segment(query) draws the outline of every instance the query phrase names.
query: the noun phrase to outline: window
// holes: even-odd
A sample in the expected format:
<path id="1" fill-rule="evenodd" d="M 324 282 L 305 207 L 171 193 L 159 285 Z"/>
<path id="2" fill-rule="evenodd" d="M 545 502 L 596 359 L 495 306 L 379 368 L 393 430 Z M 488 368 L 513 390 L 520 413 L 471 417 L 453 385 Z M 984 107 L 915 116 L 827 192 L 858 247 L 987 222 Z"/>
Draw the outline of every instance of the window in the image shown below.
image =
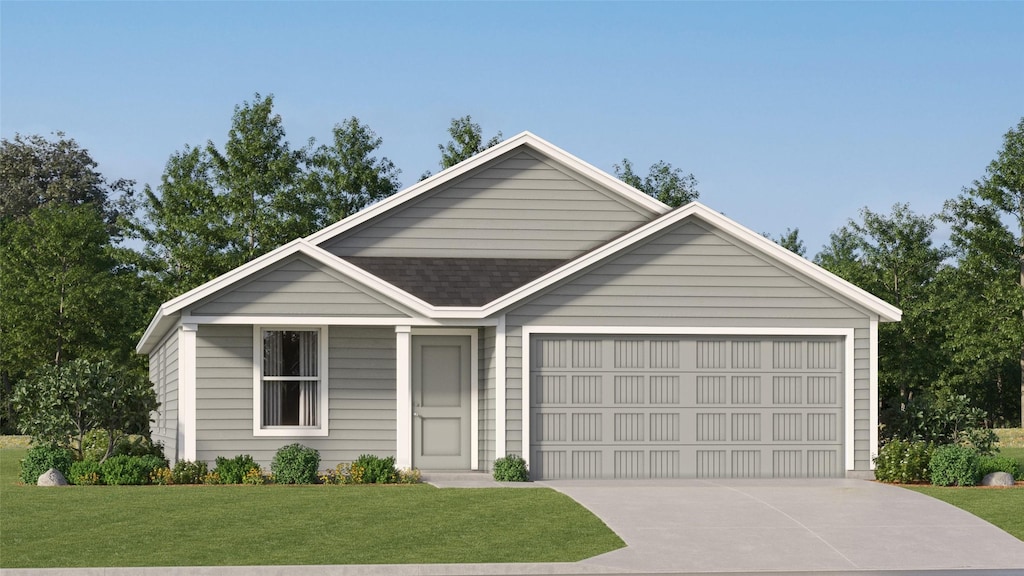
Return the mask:
<path id="1" fill-rule="evenodd" d="M 258 435 L 326 435 L 326 346 L 322 339 L 327 330 L 315 329 L 259 329 L 257 334 L 259 350 L 256 357 L 260 359 L 255 391 L 254 432 Z"/>

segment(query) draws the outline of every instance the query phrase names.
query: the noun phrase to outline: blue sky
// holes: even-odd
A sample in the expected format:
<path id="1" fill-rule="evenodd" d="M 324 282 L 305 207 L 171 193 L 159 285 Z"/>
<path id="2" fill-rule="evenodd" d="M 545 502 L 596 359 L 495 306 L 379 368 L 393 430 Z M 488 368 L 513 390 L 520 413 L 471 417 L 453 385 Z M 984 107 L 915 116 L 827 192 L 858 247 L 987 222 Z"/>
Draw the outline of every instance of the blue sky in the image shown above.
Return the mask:
<path id="1" fill-rule="evenodd" d="M 273 95 L 292 146 L 328 139 L 332 125 L 355 115 L 384 138 L 382 153 L 402 169 L 402 184 L 412 185 L 425 170 L 435 171 L 450 119 L 470 113 L 488 135 L 528 130 L 608 172 L 626 156 L 642 170 L 661 159 L 698 176 L 702 201 L 756 231 L 777 234 L 798 226 L 812 256 L 862 206 L 886 213 L 895 202 L 909 202 L 916 212 L 931 213 L 982 174 L 1001 146 L 1003 136 L 1024 114 L 1024 3 L 621 3 L 75 2 L 16 2 L 0 1 L 0 135 L 64 132 L 91 151 L 107 178 L 127 177 L 156 186 L 168 156 L 188 144 L 224 143 L 234 106 L 260 93 Z"/>

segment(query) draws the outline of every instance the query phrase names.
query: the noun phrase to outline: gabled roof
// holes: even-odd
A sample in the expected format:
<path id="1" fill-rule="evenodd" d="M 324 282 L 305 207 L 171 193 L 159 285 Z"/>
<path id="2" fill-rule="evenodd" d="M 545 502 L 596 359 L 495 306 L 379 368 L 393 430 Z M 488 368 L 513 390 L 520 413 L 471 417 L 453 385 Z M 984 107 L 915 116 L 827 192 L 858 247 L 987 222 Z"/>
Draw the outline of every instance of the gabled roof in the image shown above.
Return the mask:
<path id="1" fill-rule="evenodd" d="M 358 286 L 407 311 L 410 315 L 428 319 L 480 319 L 499 313 L 572 276 L 624 252 L 688 218 L 698 219 L 760 255 L 827 289 L 882 321 L 899 321 L 902 315 L 899 309 L 701 204 L 694 202 L 674 210 L 529 133 L 524 132 L 480 154 L 304 239 L 298 239 L 161 305 L 136 348 L 141 353 L 149 353 L 175 323 L 183 310 L 264 270 L 293 255 L 302 254 L 334 271 Z M 572 260 L 557 265 L 549 261 L 527 265 L 511 277 L 502 279 L 497 290 L 476 289 L 473 299 L 437 297 L 421 290 L 424 279 L 413 274 L 404 279 L 390 263 L 355 258 L 350 262 L 319 247 L 319 243 L 414 199 L 422 194 L 520 146 L 532 147 L 621 195 L 625 198 L 660 215 L 648 223 L 624 234 Z M 434 268 L 453 278 L 459 277 L 451 268 L 458 263 L 444 262 Z"/>
<path id="2" fill-rule="evenodd" d="M 411 201 L 501 157 L 518 148 L 527 147 L 547 156 L 564 167 L 614 192 L 627 202 L 655 215 L 667 213 L 671 208 L 661 202 L 529 132 L 524 131 L 427 179 L 413 185 L 305 238 L 307 242 L 319 245 L 338 235 Z"/>

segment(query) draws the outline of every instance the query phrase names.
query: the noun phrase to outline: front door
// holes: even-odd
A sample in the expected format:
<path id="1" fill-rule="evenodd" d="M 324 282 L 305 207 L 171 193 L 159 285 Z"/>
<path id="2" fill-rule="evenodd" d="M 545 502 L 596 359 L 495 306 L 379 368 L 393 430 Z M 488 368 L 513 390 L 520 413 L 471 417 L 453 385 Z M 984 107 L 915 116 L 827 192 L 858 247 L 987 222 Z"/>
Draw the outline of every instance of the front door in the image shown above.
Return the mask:
<path id="1" fill-rule="evenodd" d="M 469 336 L 414 336 L 412 340 L 413 457 L 413 465 L 419 469 L 432 470 L 470 470 L 471 435 L 470 400 L 471 340 Z"/>

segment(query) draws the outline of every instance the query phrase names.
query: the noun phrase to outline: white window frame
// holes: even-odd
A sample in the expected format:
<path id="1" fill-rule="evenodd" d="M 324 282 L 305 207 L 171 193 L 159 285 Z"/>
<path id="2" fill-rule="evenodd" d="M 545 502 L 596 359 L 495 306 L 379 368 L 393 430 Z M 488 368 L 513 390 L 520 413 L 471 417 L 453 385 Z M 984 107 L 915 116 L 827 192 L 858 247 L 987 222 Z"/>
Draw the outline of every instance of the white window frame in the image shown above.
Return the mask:
<path id="1" fill-rule="evenodd" d="M 329 330 L 327 326 L 263 325 L 253 325 L 253 435 L 269 437 L 320 437 L 327 436 L 329 432 L 328 417 L 329 413 L 328 400 L 328 370 Z M 285 426 L 263 427 L 262 422 L 263 362 L 263 337 L 265 331 L 317 331 L 318 353 L 318 370 L 317 374 L 318 398 L 318 425 L 314 427 L 306 426 Z"/>

